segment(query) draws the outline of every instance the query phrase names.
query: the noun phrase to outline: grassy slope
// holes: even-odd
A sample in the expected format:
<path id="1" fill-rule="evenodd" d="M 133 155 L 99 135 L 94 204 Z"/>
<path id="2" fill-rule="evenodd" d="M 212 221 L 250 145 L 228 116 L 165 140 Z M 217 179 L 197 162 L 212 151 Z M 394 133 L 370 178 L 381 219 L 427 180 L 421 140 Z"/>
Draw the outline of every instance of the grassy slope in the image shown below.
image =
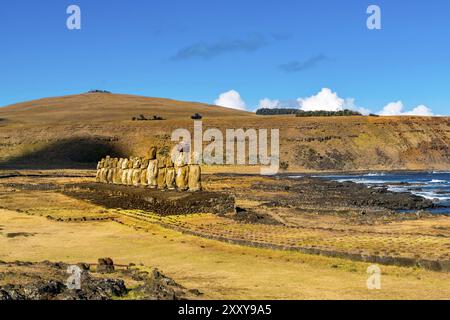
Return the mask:
<path id="1" fill-rule="evenodd" d="M 158 115 L 162 116 L 167 119 L 184 118 L 189 117 L 197 112 L 210 117 L 235 116 L 244 115 L 248 113 L 231 109 L 194 102 L 183 102 L 169 99 L 144 97 L 140 96 L 117 94 L 112 94 L 90 93 L 86 94 L 49 98 L 20 103 L 0 108 L 0 118 L 6 118 L 20 122 L 38 124 L 61 123 L 76 123 L 106 121 L 118 121 L 129 120 L 134 116 L 139 116 L 141 113 L 147 116 Z"/>
<path id="2" fill-rule="evenodd" d="M 101 94 L 84 94 L 72 96 L 37 100 L 0 108 L 0 117 L 7 120 L 0 122 L 0 160 L 11 166 L 17 163 L 46 162 L 50 159 L 65 166 L 69 162 L 80 162 L 76 156 L 84 153 L 89 149 L 93 152 L 81 162 L 98 158 L 105 149 L 112 153 L 128 155 L 144 155 L 149 145 L 154 144 L 161 146 L 168 143 L 172 130 L 179 128 L 192 129 L 193 123 L 189 116 L 197 112 L 204 116 L 203 127 L 218 127 L 223 131 L 228 128 L 279 128 L 281 137 L 281 161 L 288 162 L 290 171 L 339 171 L 362 170 L 393 170 L 450 169 L 450 118 L 392 117 L 355 117 L 299 118 L 284 116 L 261 117 L 250 113 L 203 104 L 125 95 Z M 138 114 L 162 116 L 168 120 L 139 122 L 129 120 Z"/>

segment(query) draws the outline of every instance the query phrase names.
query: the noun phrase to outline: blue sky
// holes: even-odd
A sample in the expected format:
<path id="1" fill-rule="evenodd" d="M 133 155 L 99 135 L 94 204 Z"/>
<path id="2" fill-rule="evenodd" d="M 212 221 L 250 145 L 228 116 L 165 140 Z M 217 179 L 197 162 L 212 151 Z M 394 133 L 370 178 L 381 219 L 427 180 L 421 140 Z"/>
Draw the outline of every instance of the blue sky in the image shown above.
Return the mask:
<path id="1" fill-rule="evenodd" d="M 249 110 L 254 110 L 265 97 L 268 105 L 303 106 L 330 101 L 378 112 L 391 102 L 391 111 L 403 107 L 403 112 L 425 105 L 435 114 L 449 114 L 450 98 L 450 4 L 448 0 L 380 1 L 348 0 L 344 1 L 326 0 L 307 1 L 295 0 L 229 0 L 225 1 L 211 0 L 130 0 L 43 0 L 39 1 L 5 0 L 0 3 L 0 106 L 43 97 L 80 93 L 92 89 L 210 103 L 236 100 Z M 66 8 L 73 3 L 81 8 L 82 30 L 68 30 L 66 26 Z M 370 30 L 366 27 L 367 7 L 376 3 L 381 9 L 382 30 Z"/>

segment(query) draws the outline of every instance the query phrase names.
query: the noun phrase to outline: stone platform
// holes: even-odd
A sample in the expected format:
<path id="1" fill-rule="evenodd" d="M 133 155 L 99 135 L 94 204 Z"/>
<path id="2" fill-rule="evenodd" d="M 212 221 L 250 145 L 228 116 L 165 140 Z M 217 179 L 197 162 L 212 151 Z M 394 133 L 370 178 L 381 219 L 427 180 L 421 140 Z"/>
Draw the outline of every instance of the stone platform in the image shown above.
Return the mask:
<path id="1" fill-rule="evenodd" d="M 166 191 L 155 190 L 142 187 L 135 187 L 119 185 L 96 183 L 79 183 L 65 186 L 63 193 L 70 196 L 109 208 L 117 208 L 129 210 L 141 210 L 148 211 L 162 215 L 179 215 L 201 213 L 210 213 L 222 215 L 235 212 L 235 201 L 234 196 L 226 193 L 200 191 L 196 192 L 183 192 L 164 190 Z"/>

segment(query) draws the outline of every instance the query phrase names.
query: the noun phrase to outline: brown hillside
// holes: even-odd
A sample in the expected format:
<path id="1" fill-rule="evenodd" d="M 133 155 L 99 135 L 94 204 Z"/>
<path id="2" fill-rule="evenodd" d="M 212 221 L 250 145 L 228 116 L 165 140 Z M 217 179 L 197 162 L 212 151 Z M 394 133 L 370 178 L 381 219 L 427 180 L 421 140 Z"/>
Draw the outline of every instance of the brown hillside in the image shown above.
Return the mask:
<path id="1" fill-rule="evenodd" d="M 122 121 L 129 120 L 133 117 L 142 114 L 148 117 L 155 115 L 161 116 L 166 119 L 173 119 L 189 117 L 195 113 L 199 113 L 204 116 L 213 117 L 222 117 L 231 116 L 248 115 L 249 113 L 232 109 L 192 102 L 183 102 L 175 100 L 159 98 L 153 98 L 129 95 L 102 93 L 87 93 L 85 94 L 48 98 L 20 103 L 0 108 L 0 118 L 5 118 L 21 122 L 45 123 L 62 122 Z"/>
<path id="2" fill-rule="evenodd" d="M 291 116 L 257 116 L 251 113 L 196 103 L 123 95 L 101 94 L 87 94 L 83 95 L 45 99 L 23 103 L 0 109 L 0 141 L 0 167 L 16 168 L 24 166 L 32 168 L 63 167 L 91 167 L 101 157 L 107 154 L 120 156 L 144 155 L 150 145 L 155 144 L 161 147 L 170 144 L 170 133 L 177 128 L 193 129 L 193 122 L 189 116 L 197 112 L 203 115 L 203 129 L 214 127 L 222 130 L 244 128 L 279 128 L 281 138 L 281 161 L 288 165 L 288 171 L 345 171 L 368 170 L 450 170 L 450 118 L 408 117 L 333 117 L 299 118 Z M 163 121 L 130 121 L 132 117 L 141 114 L 147 116 L 158 115 L 168 119 Z"/>

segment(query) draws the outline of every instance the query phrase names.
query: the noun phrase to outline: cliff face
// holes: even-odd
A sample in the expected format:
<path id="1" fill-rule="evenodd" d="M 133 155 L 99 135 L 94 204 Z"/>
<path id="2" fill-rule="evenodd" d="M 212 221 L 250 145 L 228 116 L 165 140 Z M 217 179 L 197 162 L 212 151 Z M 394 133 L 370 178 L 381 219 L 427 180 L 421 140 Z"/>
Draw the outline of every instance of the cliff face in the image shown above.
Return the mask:
<path id="1" fill-rule="evenodd" d="M 288 161 L 294 168 L 312 170 L 348 171 L 353 170 L 417 170 L 438 169 L 445 170 L 450 168 L 450 118 L 392 117 L 382 117 L 378 118 L 368 117 L 354 117 L 338 119 L 309 119 L 308 123 L 287 129 L 283 136 L 285 141 L 282 148 Z"/>
<path id="2" fill-rule="evenodd" d="M 85 166 L 89 167 L 102 156 L 109 154 L 118 156 L 144 155 L 150 145 L 154 144 L 162 147 L 168 144 L 172 131 L 178 128 L 192 129 L 193 125 L 190 115 L 197 113 L 203 114 L 203 129 L 218 128 L 225 133 L 225 129 L 280 129 L 280 155 L 283 166 L 289 171 L 417 170 L 450 170 L 450 118 L 398 117 L 365 117 L 297 118 L 290 116 L 262 116 L 213 106 L 169 100 L 116 95 L 104 96 L 97 94 L 40 100 L 0 109 L 0 145 L 0 167 L 17 167 L 24 166 L 32 168 L 60 167 L 65 168 Z M 138 114 L 162 116 L 166 121 L 130 121 L 131 117 Z"/>

